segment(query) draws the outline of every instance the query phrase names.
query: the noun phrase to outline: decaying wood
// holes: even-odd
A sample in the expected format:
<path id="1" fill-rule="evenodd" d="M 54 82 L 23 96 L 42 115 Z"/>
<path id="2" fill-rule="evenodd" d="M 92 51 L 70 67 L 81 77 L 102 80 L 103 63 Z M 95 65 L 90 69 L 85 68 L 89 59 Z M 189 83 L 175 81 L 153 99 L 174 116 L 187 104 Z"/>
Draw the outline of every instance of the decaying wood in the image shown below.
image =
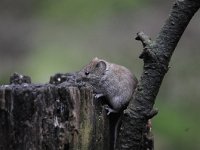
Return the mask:
<path id="1" fill-rule="evenodd" d="M 11 78 L 11 85 L 4 85 L 0 86 L 0 150 L 61 150 L 96 149 L 98 150 L 109 149 L 110 144 L 109 127 L 109 120 L 103 107 L 101 101 L 97 101 L 93 99 L 92 89 L 88 87 L 74 84 L 68 82 L 64 82 L 61 84 L 32 84 L 27 82 L 27 76 L 15 74 Z"/>

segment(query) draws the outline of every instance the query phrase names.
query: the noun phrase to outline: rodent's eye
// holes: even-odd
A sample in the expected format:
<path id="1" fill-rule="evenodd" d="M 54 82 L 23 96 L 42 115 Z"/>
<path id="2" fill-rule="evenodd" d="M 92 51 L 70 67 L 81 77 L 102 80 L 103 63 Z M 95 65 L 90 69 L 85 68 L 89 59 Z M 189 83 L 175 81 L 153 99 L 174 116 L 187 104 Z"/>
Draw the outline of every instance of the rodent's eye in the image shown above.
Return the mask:
<path id="1" fill-rule="evenodd" d="M 89 72 L 85 72 L 86 77 L 88 74 L 89 76 Z"/>

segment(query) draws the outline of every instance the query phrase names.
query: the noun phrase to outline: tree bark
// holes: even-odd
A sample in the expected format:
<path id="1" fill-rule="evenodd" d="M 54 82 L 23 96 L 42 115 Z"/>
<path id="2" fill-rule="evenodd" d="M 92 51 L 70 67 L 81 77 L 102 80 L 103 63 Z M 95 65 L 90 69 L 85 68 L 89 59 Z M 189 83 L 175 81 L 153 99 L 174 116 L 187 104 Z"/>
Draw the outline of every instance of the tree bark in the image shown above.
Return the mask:
<path id="1" fill-rule="evenodd" d="M 159 34 L 155 41 L 151 41 L 150 38 L 141 32 L 137 34 L 136 40 L 140 40 L 142 43 L 144 48 L 142 53 L 139 57 L 144 60 L 144 65 L 143 72 L 140 79 L 135 93 L 128 107 L 124 112 L 122 119 L 122 124 L 120 130 L 119 137 L 117 140 L 117 149 L 124 150 L 142 150 L 153 149 L 153 145 L 150 147 L 144 146 L 148 140 L 145 140 L 147 136 L 146 127 L 148 120 L 152 118 L 158 112 L 152 108 L 153 106 L 164 76 L 168 70 L 168 65 L 171 57 L 175 48 L 185 29 L 193 16 L 200 7 L 200 0 L 176 0 L 173 6 L 169 17 L 166 21 Z"/>
<path id="2" fill-rule="evenodd" d="M 93 100 L 93 96 L 92 89 L 84 85 L 80 86 L 73 83 L 71 74 L 67 77 L 72 81 L 65 82 L 61 84 L 44 84 L 31 84 L 30 77 L 17 74 L 14 74 L 11 78 L 11 85 L 4 85 L 0 86 L 0 149 L 3 150 L 65 150 L 92 149 L 99 150 L 110 149 L 109 119 L 106 114 L 105 110 L 100 101 Z M 60 81 L 60 76 L 57 76 L 50 81 L 53 82 L 53 80 Z"/>

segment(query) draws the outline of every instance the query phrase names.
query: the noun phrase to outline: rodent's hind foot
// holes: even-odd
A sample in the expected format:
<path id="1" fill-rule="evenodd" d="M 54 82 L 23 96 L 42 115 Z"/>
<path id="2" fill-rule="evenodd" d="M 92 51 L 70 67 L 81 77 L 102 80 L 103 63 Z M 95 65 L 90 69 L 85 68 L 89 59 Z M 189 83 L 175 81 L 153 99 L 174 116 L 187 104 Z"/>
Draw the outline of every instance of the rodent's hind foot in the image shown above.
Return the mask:
<path id="1" fill-rule="evenodd" d="M 106 105 L 105 108 L 107 111 L 107 115 L 110 115 L 110 113 L 116 113 L 118 112 L 110 107 L 111 106 Z"/>

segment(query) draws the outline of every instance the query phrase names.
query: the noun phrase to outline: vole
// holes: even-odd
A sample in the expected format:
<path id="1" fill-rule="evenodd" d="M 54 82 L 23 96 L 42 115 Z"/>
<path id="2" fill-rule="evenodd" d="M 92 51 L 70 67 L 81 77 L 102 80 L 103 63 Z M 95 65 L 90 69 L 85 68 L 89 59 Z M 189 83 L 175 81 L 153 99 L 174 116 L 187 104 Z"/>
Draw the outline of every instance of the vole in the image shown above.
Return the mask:
<path id="1" fill-rule="evenodd" d="M 94 89 L 96 94 L 96 98 L 98 98 L 104 95 L 107 99 L 110 107 L 107 108 L 108 112 L 107 114 L 113 113 L 117 113 L 124 109 L 128 104 L 135 90 L 138 81 L 137 81 L 136 77 L 132 74 L 130 70 L 123 66 L 108 62 L 105 60 L 95 57 L 94 59 L 81 70 L 78 73 L 82 80 L 87 82 L 92 85 Z"/>
<path id="2" fill-rule="evenodd" d="M 113 144 L 114 150 L 116 145 L 116 141 L 121 120 L 121 113 L 126 107 L 131 99 L 136 87 L 138 82 L 137 79 L 126 67 L 111 63 L 105 60 L 95 57 L 93 60 L 82 69 L 78 72 L 79 79 L 83 81 L 90 84 L 93 88 L 96 95 L 94 96 L 97 98 L 104 96 L 108 99 L 109 107 L 106 107 L 108 116 L 111 113 L 118 113 L 120 114 L 114 122 L 114 127 L 112 131 L 114 133 L 113 140 Z"/>

